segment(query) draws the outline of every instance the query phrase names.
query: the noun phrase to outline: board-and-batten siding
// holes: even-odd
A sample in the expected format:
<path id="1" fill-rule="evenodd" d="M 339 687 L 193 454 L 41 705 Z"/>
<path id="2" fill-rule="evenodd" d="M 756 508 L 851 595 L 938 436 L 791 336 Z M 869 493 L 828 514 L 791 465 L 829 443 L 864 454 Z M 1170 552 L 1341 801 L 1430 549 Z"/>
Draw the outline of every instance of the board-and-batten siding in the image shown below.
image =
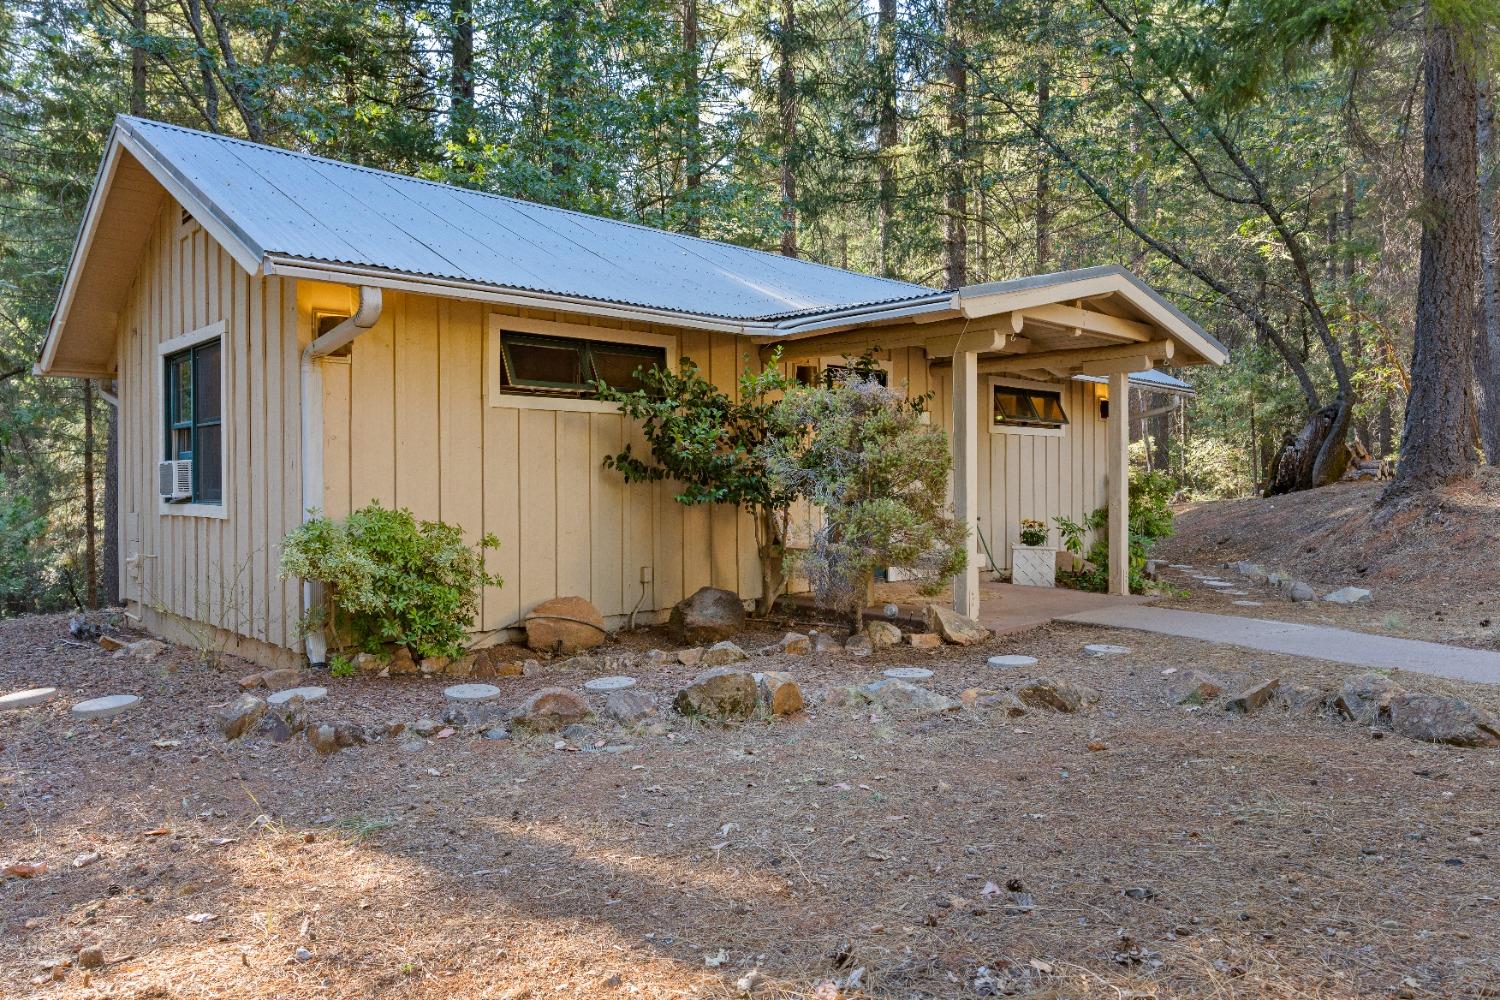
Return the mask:
<path id="1" fill-rule="evenodd" d="M 181 225 L 179 206 L 165 198 L 117 330 L 121 445 L 120 521 L 122 593 L 150 627 L 181 634 L 170 617 L 203 623 L 276 648 L 297 645 L 300 602 L 296 583 L 278 578 L 279 540 L 300 519 L 299 350 L 295 283 L 287 279 L 251 277 L 196 224 Z M 157 492 L 157 465 L 164 452 L 161 404 L 165 373 L 158 345 L 222 320 L 223 332 L 222 437 L 225 460 L 223 518 L 161 512 Z M 232 641 L 204 636 L 201 641 L 232 646 Z"/>
<path id="2" fill-rule="evenodd" d="M 532 606 L 557 595 L 580 595 L 592 601 L 607 618 L 665 610 L 701 586 L 714 584 L 753 598 L 760 588 L 753 524 L 749 516 L 724 506 L 684 507 L 674 501 L 672 483 L 628 484 L 602 461 L 630 443 L 639 454 L 647 452 L 643 436 L 618 413 L 510 407 L 502 394 L 491 401 L 490 315 L 590 325 L 603 340 L 619 329 L 676 337 L 678 356 L 693 358 L 713 382 L 732 392 L 753 345 L 730 336 L 527 310 L 508 311 L 484 304 L 388 291 L 378 323 L 355 340 L 348 357 L 324 362 L 325 511 L 336 517 L 373 500 L 459 525 L 472 543 L 492 532 L 502 544 L 487 554 L 488 569 L 504 578 L 504 586 L 485 588 L 478 626 L 485 631 L 516 626 Z M 317 311 L 349 313 L 351 290 L 340 286 L 304 281 L 299 284 L 298 322 L 310 329 Z M 641 585 L 641 568 L 650 567 L 651 582 Z"/>
<path id="3" fill-rule="evenodd" d="M 1050 545 L 1062 543 L 1052 518 L 1061 514 L 1081 523 L 1094 510 L 1106 503 L 1106 423 L 1099 418 L 1099 399 L 1102 387 L 1095 383 L 1067 380 L 1057 382 L 1069 422 L 1061 436 L 986 431 L 992 423 L 990 379 L 981 373 L 979 471 L 981 520 L 980 528 L 1000 569 L 1010 569 L 1011 544 L 1019 540 L 1020 522 L 1027 518 L 1045 521 L 1050 531 Z M 950 369 L 933 368 L 933 386 L 939 391 L 931 407 L 950 434 L 952 425 Z"/>

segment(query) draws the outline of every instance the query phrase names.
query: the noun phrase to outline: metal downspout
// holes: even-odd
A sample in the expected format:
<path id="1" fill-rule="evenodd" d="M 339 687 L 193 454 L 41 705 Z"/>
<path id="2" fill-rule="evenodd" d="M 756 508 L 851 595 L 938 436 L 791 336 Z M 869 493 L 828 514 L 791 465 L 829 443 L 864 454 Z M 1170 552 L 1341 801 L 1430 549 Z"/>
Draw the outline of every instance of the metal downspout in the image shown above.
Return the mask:
<path id="1" fill-rule="evenodd" d="M 381 289 L 373 286 L 359 286 L 358 307 L 353 315 L 310 343 L 304 350 L 300 359 L 301 439 L 303 523 L 309 521 L 320 506 L 324 488 L 324 435 L 322 370 L 318 360 L 344 347 L 379 321 L 383 306 Z M 327 637 L 322 629 L 308 631 L 304 638 L 304 652 L 310 664 L 320 665 L 326 662 Z M 304 580 L 302 590 L 304 616 L 322 602 L 322 587 L 315 582 Z"/>

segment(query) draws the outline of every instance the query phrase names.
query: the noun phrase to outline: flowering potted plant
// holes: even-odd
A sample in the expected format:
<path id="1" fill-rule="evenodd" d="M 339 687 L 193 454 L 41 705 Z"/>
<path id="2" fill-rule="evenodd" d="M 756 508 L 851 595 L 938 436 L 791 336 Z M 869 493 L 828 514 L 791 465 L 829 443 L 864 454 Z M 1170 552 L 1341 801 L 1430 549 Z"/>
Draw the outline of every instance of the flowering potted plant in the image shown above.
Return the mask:
<path id="1" fill-rule="evenodd" d="M 1055 587 L 1056 559 L 1056 547 L 1047 545 L 1049 532 L 1045 522 L 1033 519 L 1023 519 L 1020 524 L 1019 541 L 1012 544 L 1012 583 L 1027 586 Z"/>

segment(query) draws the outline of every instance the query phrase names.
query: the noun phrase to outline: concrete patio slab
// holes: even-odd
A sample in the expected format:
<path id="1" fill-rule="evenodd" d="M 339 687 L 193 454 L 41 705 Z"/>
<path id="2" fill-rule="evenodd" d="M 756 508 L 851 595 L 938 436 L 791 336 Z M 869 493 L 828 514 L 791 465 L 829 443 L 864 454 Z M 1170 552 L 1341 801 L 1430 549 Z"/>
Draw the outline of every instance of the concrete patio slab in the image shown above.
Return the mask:
<path id="1" fill-rule="evenodd" d="M 1344 629 L 1239 616 L 1137 606 L 1118 606 L 1085 610 L 1061 617 L 1059 621 L 1132 629 L 1264 651 L 1307 657 L 1371 668 L 1402 669 L 1452 679 L 1500 684 L 1500 653 L 1371 634 Z"/>

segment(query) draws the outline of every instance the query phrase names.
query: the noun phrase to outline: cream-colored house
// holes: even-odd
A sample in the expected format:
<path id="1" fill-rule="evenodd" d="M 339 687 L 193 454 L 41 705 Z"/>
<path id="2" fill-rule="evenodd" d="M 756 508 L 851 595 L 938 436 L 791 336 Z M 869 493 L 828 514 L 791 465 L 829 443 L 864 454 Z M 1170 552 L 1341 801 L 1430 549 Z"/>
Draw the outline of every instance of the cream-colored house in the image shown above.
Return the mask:
<path id="1" fill-rule="evenodd" d="M 313 508 L 339 515 L 375 499 L 502 539 L 489 564 L 506 582 L 484 593 L 477 642 L 517 625 L 531 606 L 556 595 L 582 594 L 617 622 L 634 610 L 647 619 L 707 583 L 753 597 L 759 585 L 752 525 L 734 510 L 676 505 L 670 484 L 628 485 L 600 463 L 639 435 L 612 406 L 588 397 L 587 378 L 626 379 L 642 363 L 692 358 L 722 387 L 778 345 L 790 373 L 809 379 L 874 346 L 893 383 L 935 393 L 933 411 L 953 433 L 955 511 L 983 534 L 1002 564 L 1022 517 L 1080 516 L 1108 501 L 1122 518 L 1127 421 L 1107 416 L 1108 401 L 1125 398 L 1129 377 L 1158 365 L 1222 364 L 1225 349 L 1138 279 L 1114 266 L 942 291 L 401 176 L 123 116 L 113 129 L 37 369 L 41 374 L 112 380 L 120 417 L 121 591 L 133 616 L 168 635 L 196 622 L 239 653 L 268 662 L 323 656 L 297 629 L 308 593 L 278 576 L 279 540 Z M 976 612 L 981 554 L 954 587 L 959 609 Z"/>

